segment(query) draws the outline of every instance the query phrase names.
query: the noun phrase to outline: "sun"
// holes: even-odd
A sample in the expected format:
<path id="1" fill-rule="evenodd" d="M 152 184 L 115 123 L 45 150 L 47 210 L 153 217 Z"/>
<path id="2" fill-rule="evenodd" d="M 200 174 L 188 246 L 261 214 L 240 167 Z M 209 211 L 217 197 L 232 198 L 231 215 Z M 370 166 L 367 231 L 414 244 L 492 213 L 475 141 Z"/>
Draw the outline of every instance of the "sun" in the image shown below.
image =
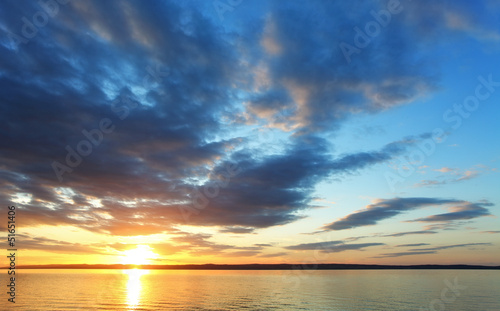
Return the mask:
<path id="1" fill-rule="evenodd" d="M 134 249 L 127 250 L 122 252 L 121 257 L 122 255 L 122 264 L 145 265 L 150 264 L 152 259 L 155 259 L 159 257 L 156 253 L 153 252 L 150 246 L 146 245 L 136 245 L 138 246 Z"/>

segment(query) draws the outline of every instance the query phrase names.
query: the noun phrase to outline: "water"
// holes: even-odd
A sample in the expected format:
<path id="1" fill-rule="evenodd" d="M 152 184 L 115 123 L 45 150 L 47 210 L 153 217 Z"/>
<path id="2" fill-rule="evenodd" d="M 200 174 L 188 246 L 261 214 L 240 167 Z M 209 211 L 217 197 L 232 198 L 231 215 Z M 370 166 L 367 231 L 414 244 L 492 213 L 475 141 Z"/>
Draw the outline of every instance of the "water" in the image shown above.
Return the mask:
<path id="1" fill-rule="evenodd" d="M 305 271 L 204 271 L 182 270 L 21 270 L 17 278 L 15 307 L 7 301 L 8 294 L 3 289 L 0 302 L 1 310 L 154 310 L 337 310 L 385 310 L 411 310 L 500 311 L 500 271 L 462 270 L 353 270 Z M 6 289 L 7 275 L 5 269 L 0 277 L 2 287 Z"/>

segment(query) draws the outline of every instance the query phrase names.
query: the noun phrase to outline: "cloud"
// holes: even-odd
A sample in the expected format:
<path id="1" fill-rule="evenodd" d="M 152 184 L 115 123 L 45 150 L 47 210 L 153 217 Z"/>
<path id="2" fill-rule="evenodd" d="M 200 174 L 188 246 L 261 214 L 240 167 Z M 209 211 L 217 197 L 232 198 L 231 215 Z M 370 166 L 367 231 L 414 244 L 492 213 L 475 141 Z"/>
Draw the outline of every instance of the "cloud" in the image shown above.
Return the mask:
<path id="1" fill-rule="evenodd" d="M 283 257 L 288 255 L 288 253 L 284 252 L 277 252 L 279 253 L 263 254 L 258 257 L 267 258 L 272 258 L 279 257 Z"/>
<path id="2" fill-rule="evenodd" d="M 408 211 L 427 206 L 455 203 L 460 201 L 455 200 L 428 198 L 395 198 L 393 199 L 380 199 L 375 201 L 375 203 L 368 205 L 366 209 L 355 212 L 323 227 L 326 230 L 343 230 L 352 228 L 377 224 L 379 221 L 393 217 Z"/>
<path id="3" fill-rule="evenodd" d="M 415 247 L 420 246 L 431 245 L 427 243 L 416 243 L 414 244 L 406 244 L 396 245 L 396 247 Z"/>
<path id="4" fill-rule="evenodd" d="M 456 230 L 460 230 L 464 229 L 464 226 L 465 226 L 473 222 L 474 221 L 468 220 L 456 220 L 458 221 L 448 222 L 441 222 L 428 224 L 424 226 L 425 231 L 426 230 L 443 230 L 447 231 Z M 468 228 L 466 227 L 465 227 L 466 230 Z"/>
<path id="5" fill-rule="evenodd" d="M 285 247 L 285 249 L 294 250 L 320 250 L 324 253 L 332 253 L 341 252 L 349 250 L 361 250 L 364 248 L 373 246 L 386 245 L 383 243 L 367 243 L 349 244 L 345 244 L 341 241 L 330 241 L 326 242 L 307 243 L 289 246 Z"/>
<path id="6" fill-rule="evenodd" d="M 409 211 L 430 206 L 443 205 L 447 206 L 452 205 L 450 213 L 431 216 L 417 219 L 411 221 L 418 221 L 422 222 L 429 221 L 448 221 L 464 219 L 470 219 L 478 217 L 490 215 L 489 210 L 482 206 L 492 206 L 493 204 L 488 202 L 470 203 L 470 202 L 451 199 L 423 198 L 395 198 L 393 199 L 377 199 L 374 203 L 369 205 L 363 210 L 355 212 L 324 226 L 323 230 L 342 230 L 365 226 L 374 225 L 383 220 L 388 219 Z"/>
<path id="7" fill-rule="evenodd" d="M 189 254 L 197 256 L 212 255 L 227 257 L 254 256 L 261 254 L 261 252 L 266 245 L 267 244 L 255 244 L 255 246 L 237 246 L 226 244 L 222 244 L 211 241 L 212 235 L 208 234 L 183 232 L 181 230 L 176 232 L 172 232 L 168 241 L 160 243 L 155 243 L 149 244 L 154 250 L 154 252 L 164 256 L 180 253 Z M 134 248 L 128 244 L 112 244 L 111 247 L 120 251 L 132 248 Z"/>
<path id="8" fill-rule="evenodd" d="M 470 15 L 463 14 L 456 12 L 450 11 L 445 13 L 444 18 L 445 16 L 446 25 L 451 29 L 459 31 L 464 31 L 469 33 L 482 40 L 491 40 L 496 41 L 500 40 L 500 32 L 492 30 L 483 28 L 476 23 L 471 17 Z"/>
<path id="9" fill-rule="evenodd" d="M 465 244 L 457 244 L 441 246 L 426 248 L 414 249 L 409 250 L 411 251 L 434 251 L 452 248 L 459 248 L 473 246 L 489 246 L 493 244 L 491 243 L 469 243 Z"/>
<path id="10" fill-rule="evenodd" d="M 221 254 L 221 256 L 226 257 L 252 257 L 260 254 L 260 252 L 258 251 L 237 251 L 235 252 L 228 252 Z"/>
<path id="11" fill-rule="evenodd" d="M 413 231 L 401 232 L 389 234 L 382 235 L 382 237 L 399 237 L 408 235 L 412 235 L 429 234 L 435 234 L 439 233 L 437 231 L 427 230 L 423 230 L 419 231 Z"/>
<path id="12" fill-rule="evenodd" d="M 174 243 L 150 243 L 152 244 L 147 244 L 153 249 L 155 253 L 161 256 L 167 256 L 172 255 L 178 253 L 188 252 L 190 248 L 185 245 L 186 244 L 180 245 L 178 245 Z"/>
<path id="13" fill-rule="evenodd" d="M 488 202 L 474 203 L 467 202 L 463 202 L 459 205 L 451 206 L 451 212 L 447 213 L 439 214 L 412 220 L 414 222 L 446 222 L 460 220 L 464 220 L 476 218 L 486 216 L 490 216 L 491 214 L 489 210 L 485 207 L 493 206 L 494 204 Z"/>
<path id="14" fill-rule="evenodd" d="M 264 11 L 258 4 L 248 2 L 249 9 L 232 12 L 236 20 L 246 21 L 249 27 L 241 27 L 229 21 L 222 26 L 212 7 L 207 11 L 196 2 L 92 1 L 70 2 L 26 43 L 16 44 L 7 38 L 22 34 L 21 16 L 31 16 L 40 9 L 37 3 L 9 1 L 0 12 L 1 29 L 11 34 L 0 42 L 0 96 L 0 122 L 6 130 L 0 132 L 0 200 L 10 203 L 23 193 L 28 201 L 18 205 L 23 214 L 21 226 L 69 225 L 100 233 L 127 236 L 177 232 L 175 226 L 188 223 L 194 226 L 220 226 L 227 232 L 244 232 L 291 223 L 307 216 L 306 211 L 314 207 L 313 194 L 316 185 L 326 179 L 352 173 L 392 159 L 420 140 L 420 136 L 406 138 L 368 150 L 356 150 L 348 154 L 334 155 L 330 138 L 347 120 L 362 113 L 374 114 L 412 102 L 434 92 L 439 84 L 432 62 L 423 61 L 423 52 L 415 47 L 428 41 L 425 31 L 417 36 L 408 36 L 428 22 L 425 14 L 407 14 L 415 19 L 391 23 L 371 46 L 347 63 L 338 45 L 342 42 L 353 42 L 353 27 L 370 16 L 370 11 L 383 8 L 379 1 L 368 1 L 362 5 L 346 2 L 291 2 L 271 1 Z M 231 246 L 210 244 L 207 237 L 189 237 L 199 250 L 222 251 Z M 271 128 L 278 138 L 269 142 L 253 141 L 248 133 Z M 327 230 L 360 225 L 351 217 Z M 385 209 L 385 216 L 375 214 L 374 223 L 401 211 Z M 68 169 L 58 177 L 54 170 L 54 163 L 65 165 Z M 90 149 L 79 161 L 74 151 Z M 228 164 L 238 172 L 228 179 Z M 104 121 L 113 129 L 104 133 L 101 125 Z M 217 195 L 207 194 L 219 185 Z M 202 208 L 192 203 L 204 201 Z"/>
<path id="15" fill-rule="evenodd" d="M 407 251 L 409 252 L 404 252 L 388 253 L 382 254 L 378 256 L 374 256 L 373 258 L 390 258 L 406 256 L 419 255 L 431 254 L 435 254 L 437 252 L 435 251 Z"/>
<path id="16" fill-rule="evenodd" d="M 443 173 L 447 173 L 456 171 L 456 169 L 451 168 L 447 167 L 443 167 L 443 168 L 433 170 L 436 171 Z"/>
<path id="17" fill-rule="evenodd" d="M 404 252 L 388 253 L 382 254 L 378 256 L 372 258 L 389 258 L 405 256 L 420 255 L 430 254 L 434 254 L 441 250 L 453 248 L 473 247 L 476 246 L 491 246 L 493 243 L 467 243 L 465 244 L 457 244 L 440 246 L 425 248 L 410 249 L 409 251 Z M 399 245 L 395 247 L 398 247 L 419 246 L 430 245 L 426 243 L 421 243 L 417 244 L 413 244 Z"/>
<path id="18" fill-rule="evenodd" d="M 219 230 L 219 232 L 224 233 L 234 233 L 239 234 L 254 233 L 252 232 L 256 229 L 253 228 L 239 227 L 226 227 L 226 228 Z"/>
<path id="19" fill-rule="evenodd" d="M 104 248 L 102 244 L 88 244 L 74 243 L 35 236 L 35 237 L 29 235 L 19 234 L 17 235 L 21 238 L 22 243 L 18 243 L 18 249 L 23 250 L 36 250 L 57 253 L 74 253 L 97 254 L 103 254 L 108 255 Z"/>
<path id="20" fill-rule="evenodd" d="M 290 246 L 285 247 L 286 249 L 295 250 L 312 250 L 329 248 L 344 243 L 341 241 L 329 241 L 325 242 L 307 243 Z"/>
<path id="21" fill-rule="evenodd" d="M 433 170 L 444 174 L 436 177 L 436 179 L 427 180 L 423 180 L 415 185 L 416 187 L 431 186 L 442 185 L 464 181 L 472 179 L 488 173 L 496 171 L 496 168 L 489 168 L 483 165 L 477 165 L 471 169 L 463 170 L 446 167 Z"/>
<path id="22" fill-rule="evenodd" d="M 325 141 L 319 138 L 302 136 L 300 141 L 290 147 L 286 153 L 255 160 L 249 151 L 236 152 L 227 162 L 222 162 L 212 171 L 225 173 L 229 166 L 236 167 L 238 174 L 232 177 L 225 188 L 219 187 L 222 194 L 208 200 L 205 194 L 201 194 L 209 202 L 202 210 L 194 210 L 190 203 L 198 199 L 201 193 L 209 187 L 217 184 L 220 180 L 216 174 L 201 187 L 194 188 L 182 181 L 176 185 L 173 181 L 162 181 L 158 175 L 148 175 L 149 181 L 140 192 L 131 180 L 124 176 L 116 177 L 127 182 L 118 184 L 108 180 L 109 176 L 104 177 L 105 182 L 114 192 L 121 195 L 110 196 L 100 200 L 100 206 L 92 206 L 92 199 L 102 197 L 102 188 L 92 183 L 93 176 L 72 182 L 63 188 L 70 194 L 63 198 L 56 193 L 60 187 L 50 186 L 49 182 L 42 186 L 37 183 L 15 175 L 9 175 L 12 187 L 10 191 L 4 193 L 7 197 L 21 191 L 32 194 L 31 203 L 24 204 L 25 216 L 23 220 L 25 225 L 54 224 L 68 224 L 119 235 L 150 234 L 172 230 L 172 224 L 185 222 L 185 213 L 189 214 L 189 223 L 196 225 L 218 225 L 227 226 L 224 232 L 250 232 L 255 228 L 262 228 L 290 222 L 302 218 L 297 212 L 306 208 L 313 199 L 310 195 L 310 190 L 321 179 L 331 175 L 349 173 L 386 160 L 399 153 L 414 141 L 409 139 L 392 143 L 384 147 L 379 151 L 345 155 L 335 160 L 331 160 L 326 151 Z M 146 224 L 142 219 L 151 219 Z M 78 215 L 85 210 L 85 216 Z M 96 171 L 97 177 L 102 173 Z M 135 208 L 140 204 L 141 209 Z"/>
<path id="23" fill-rule="evenodd" d="M 494 11 L 490 5 L 480 6 L 472 6 L 466 1 L 446 1 L 438 2 L 427 0 L 426 1 L 410 2 L 406 4 L 407 10 L 412 13 L 407 20 L 408 24 L 412 26 L 417 35 L 433 40 L 445 33 L 450 37 L 455 37 L 458 35 L 465 35 L 477 40 L 487 42 L 495 42 L 500 40 L 499 33 L 488 25 L 494 18 Z"/>

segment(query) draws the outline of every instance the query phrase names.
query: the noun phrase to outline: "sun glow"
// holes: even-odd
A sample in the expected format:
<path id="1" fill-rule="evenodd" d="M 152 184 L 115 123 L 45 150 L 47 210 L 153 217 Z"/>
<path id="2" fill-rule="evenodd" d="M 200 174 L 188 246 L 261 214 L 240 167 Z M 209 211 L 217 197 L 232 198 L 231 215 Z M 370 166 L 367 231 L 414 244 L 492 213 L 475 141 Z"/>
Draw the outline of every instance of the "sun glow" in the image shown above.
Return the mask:
<path id="1" fill-rule="evenodd" d="M 124 264 L 143 265 L 150 264 L 152 259 L 158 258 L 158 255 L 152 251 L 151 247 L 146 245 L 138 245 L 135 249 L 127 250 L 122 252 L 122 259 L 121 263 Z"/>

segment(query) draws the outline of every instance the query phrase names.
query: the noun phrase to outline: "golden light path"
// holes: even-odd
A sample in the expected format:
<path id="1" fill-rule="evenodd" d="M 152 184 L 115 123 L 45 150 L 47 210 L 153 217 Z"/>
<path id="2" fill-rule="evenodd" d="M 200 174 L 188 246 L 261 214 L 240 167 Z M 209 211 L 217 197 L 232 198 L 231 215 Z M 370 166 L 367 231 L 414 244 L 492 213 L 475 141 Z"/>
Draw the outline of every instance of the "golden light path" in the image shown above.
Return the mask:
<path id="1" fill-rule="evenodd" d="M 123 270 L 123 273 L 128 275 L 127 288 L 127 304 L 129 310 L 135 310 L 139 304 L 143 288 L 141 278 L 144 275 L 149 274 L 150 270 L 132 269 L 127 270 Z M 123 251 L 121 255 L 123 264 L 142 265 L 150 264 L 150 261 L 159 257 L 156 253 L 153 252 L 151 247 L 146 245 L 137 245 L 135 249 Z"/>
<path id="2" fill-rule="evenodd" d="M 128 275 L 127 288 L 127 303 L 129 310 L 134 310 L 138 305 L 140 301 L 141 296 L 142 286 L 141 277 L 144 275 L 149 274 L 149 270 L 132 269 L 128 270 L 123 270 L 123 273 Z"/>

